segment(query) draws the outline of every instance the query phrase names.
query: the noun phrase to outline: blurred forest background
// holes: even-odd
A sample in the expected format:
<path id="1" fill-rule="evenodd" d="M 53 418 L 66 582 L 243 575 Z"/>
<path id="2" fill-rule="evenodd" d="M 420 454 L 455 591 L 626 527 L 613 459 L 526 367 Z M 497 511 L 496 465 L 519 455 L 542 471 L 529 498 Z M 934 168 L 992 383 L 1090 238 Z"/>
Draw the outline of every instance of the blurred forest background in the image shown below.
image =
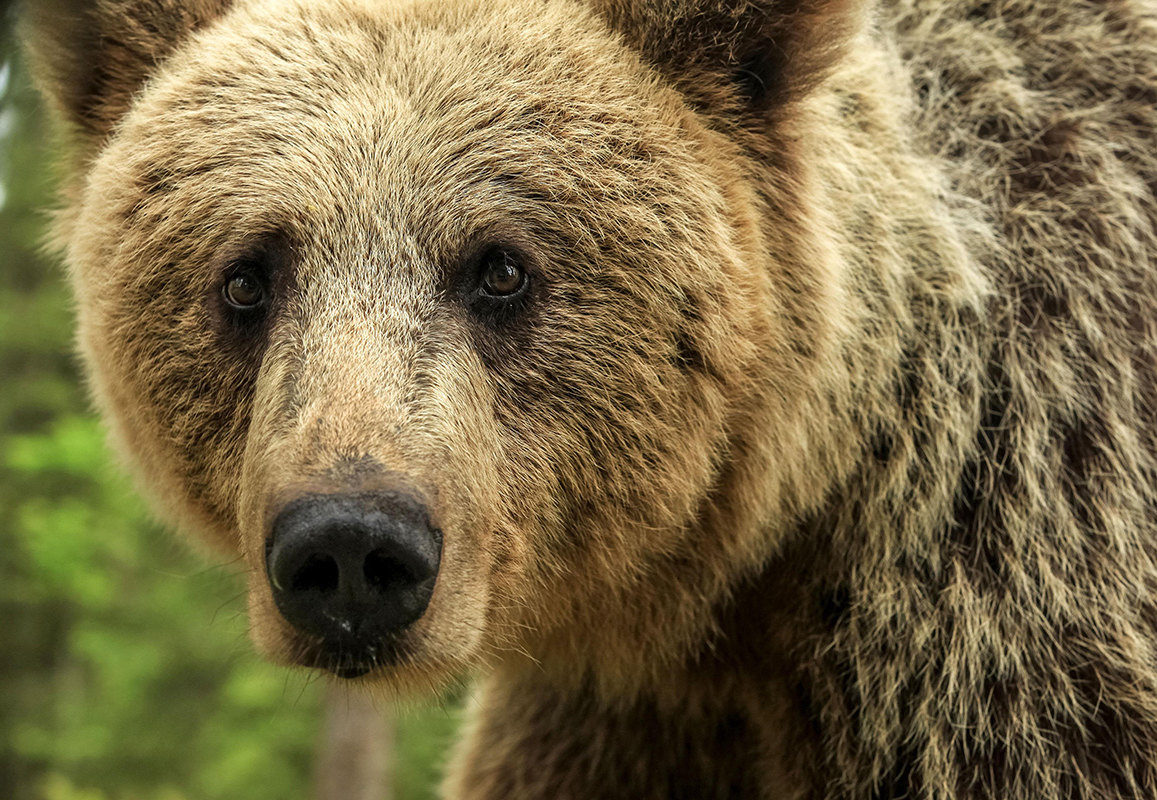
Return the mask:
<path id="1" fill-rule="evenodd" d="M 326 681 L 261 663 L 247 641 L 242 580 L 237 567 L 212 565 L 152 520 L 106 452 L 102 430 L 87 402 L 72 345 L 72 311 L 61 267 L 42 253 L 46 211 L 51 201 L 50 139 L 13 41 L 11 2 L 0 0 L 0 800 L 287 800 L 311 797 L 322 737 Z M 381 709 L 395 743 L 388 770 L 393 797 L 402 800 L 434 797 L 441 761 L 458 723 L 455 703 L 418 710 Z"/>

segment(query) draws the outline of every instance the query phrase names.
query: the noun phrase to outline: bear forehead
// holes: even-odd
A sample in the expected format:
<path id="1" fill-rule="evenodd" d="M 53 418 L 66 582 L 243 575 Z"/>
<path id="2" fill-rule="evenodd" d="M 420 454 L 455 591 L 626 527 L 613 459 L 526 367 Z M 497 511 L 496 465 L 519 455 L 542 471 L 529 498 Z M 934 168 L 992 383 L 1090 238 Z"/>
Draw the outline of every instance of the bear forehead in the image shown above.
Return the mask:
<path id="1" fill-rule="evenodd" d="M 638 206 L 661 202 L 676 210 L 694 197 L 696 217 L 716 201 L 701 158 L 703 137 L 712 136 L 673 89 L 666 88 L 587 10 L 572 4 L 459 2 L 378 3 L 260 0 L 235 7 L 226 19 L 198 33 L 153 76 L 101 158 L 108 170 L 96 170 L 101 204 L 118 205 L 133 224 L 180 214 L 217 221 L 217 230 L 265 218 L 267 225 L 310 228 L 320 219 L 360 214 L 366 225 L 399 233 L 419 227 L 459 240 L 496 218 L 516 216 L 554 231 L 577 224 L 566 210 L 580 209 L 585 224 L 613 223 L 607 215 L 630 216 Z M 685 190 L 703 184 L 702 194 Z"/>
<path id="2" fill-rule="evenodd" d="M 614 47 L 609 33 L 579 7 L 520 3 L 430 2 L 387 4 L 349 7 L 349 2 L 260 2 L 239 6 L 228 18 L 202 32 L 158 72 L 124 124 L 136 144 L 189 154 L 250 157 L 249 169 L 285 167 L 279 158 L 329 154 L 348 164 L 369 167 L 375 155 L 409 167 L 411 175 L 448 169 L 468 172 L 482 158 L 504 157 L 512 163 L 534 161 L 593 166 L 626 156 L 653 159 L 655 150 L 688 150 L 686 139 L 670 129 L 682 125 L 681 103 L 672 91 L 663 91 L 626 47 Z"/>

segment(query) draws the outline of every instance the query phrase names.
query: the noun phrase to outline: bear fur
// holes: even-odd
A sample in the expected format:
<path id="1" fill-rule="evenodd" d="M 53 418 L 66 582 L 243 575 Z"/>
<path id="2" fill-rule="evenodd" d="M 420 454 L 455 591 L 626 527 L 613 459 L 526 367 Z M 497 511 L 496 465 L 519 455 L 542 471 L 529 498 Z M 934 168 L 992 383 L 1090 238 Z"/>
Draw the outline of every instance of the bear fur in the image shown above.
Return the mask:
<path id="1" fill-rule="evenodd" d="M 248 565 L 254 640 L 272 659 L 334 669 L 276 613 L 262 560 L 272 510 L 305 491 L 374 489 L 401 476 L 422 492 L 444 535 L 442 566 L 429 608 L 363 683 L 397 692 L 432 688 L 478 667 L 488 673 L 446 784 L 448 798 L 1124 799 L 1157 795 L 1157 2 L 1132 0 L 30 0 L 24 19 L 29 56 L 68 142 L 57 236 L 76 286 L 81 348 L 114 439 L 162 510 Z M 520 253 L 530 278 L 524 301 L 485 310 L 468 298 L 474 252 L 495 242 Z M 264 271 L 272 298 L 260 318 L 240 320 L 221 307 L 221 285 L 239 264 Z"/>

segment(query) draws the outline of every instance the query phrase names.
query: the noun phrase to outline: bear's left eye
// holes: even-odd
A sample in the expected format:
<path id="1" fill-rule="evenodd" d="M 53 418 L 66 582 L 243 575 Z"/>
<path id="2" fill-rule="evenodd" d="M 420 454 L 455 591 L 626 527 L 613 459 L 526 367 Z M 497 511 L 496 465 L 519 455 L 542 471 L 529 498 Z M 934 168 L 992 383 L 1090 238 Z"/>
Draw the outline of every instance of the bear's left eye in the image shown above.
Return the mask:
<path id="1" fill-rule="evenodd" d="M 223 288 L 223 297 L 232 308 L 239 310 L 252 310 L 264 304 L 267 294 L 265 285 L 254 273 L 246 271 L 236 274 L 229 279 Z"/>
<path id="2" fill-rule="evenodd" d="M 484 253 L 480 260 L 480 289 L 483 294 L 492 298 L 509 299 L 519 294 L 526 288 L 527 276 L 516 254 L 503 247 L 493 247 Z"/>

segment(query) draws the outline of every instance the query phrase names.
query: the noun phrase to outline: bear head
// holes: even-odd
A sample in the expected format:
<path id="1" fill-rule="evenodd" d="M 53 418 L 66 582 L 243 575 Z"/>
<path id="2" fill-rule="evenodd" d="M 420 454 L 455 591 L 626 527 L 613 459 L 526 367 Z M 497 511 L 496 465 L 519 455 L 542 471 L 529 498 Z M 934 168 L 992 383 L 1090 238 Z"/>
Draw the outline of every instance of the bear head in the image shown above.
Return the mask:
<path id="1" fill-rule="evenodd" d="M 812 201 L 806 146 L 809 92 L 836 62 L 861 13 L 853 0 L 734 2 L 607 0 L 376 2 L 365 0 L 45 0 L 26 12 L 26 41 L 40 83 L 70 141 L 57 238 L 69 264 L 79 310 L 79 340 L 96 400 L 141 484 L 170 519 L 245 563 L 254 640 L 270 657 L 354 677 L 368 673 L 395 687 L 428 686 L 482 662 L 529 657 L 564 676 L 594 665 L 612 681 L 660 669 L 704 637 L 712 605 L 767 558 L 785 521 L 819 497 L 839 470 L 838 448 L 826 448 L 825 388 L 840 368 L 831 354 L 843 324 L 842 275 Z"/>

